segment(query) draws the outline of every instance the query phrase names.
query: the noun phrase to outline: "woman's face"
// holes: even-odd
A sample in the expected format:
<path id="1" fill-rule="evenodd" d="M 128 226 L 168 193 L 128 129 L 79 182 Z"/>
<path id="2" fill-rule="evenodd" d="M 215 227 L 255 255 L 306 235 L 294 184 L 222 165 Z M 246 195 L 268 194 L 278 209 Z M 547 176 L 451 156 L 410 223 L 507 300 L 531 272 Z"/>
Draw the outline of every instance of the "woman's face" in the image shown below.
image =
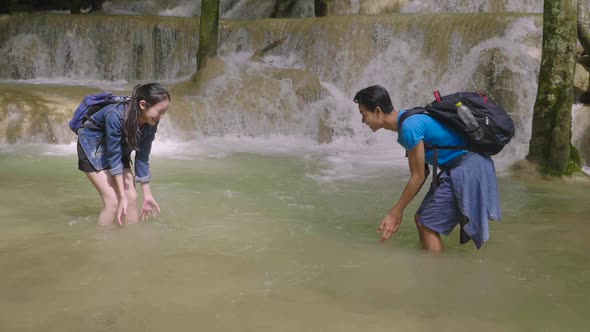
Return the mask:
<path id="1" fill-rule="evenodd" d="M 148 107 L 146 102 L 143 100 L 140 101 L 139 105 L 142 111 L 140 118 L 140 123 L 147 123 L 152 126 L 156 124 L 165 114 L 171 102 L 167 99 L 156 104 L 151 107 Z"/>

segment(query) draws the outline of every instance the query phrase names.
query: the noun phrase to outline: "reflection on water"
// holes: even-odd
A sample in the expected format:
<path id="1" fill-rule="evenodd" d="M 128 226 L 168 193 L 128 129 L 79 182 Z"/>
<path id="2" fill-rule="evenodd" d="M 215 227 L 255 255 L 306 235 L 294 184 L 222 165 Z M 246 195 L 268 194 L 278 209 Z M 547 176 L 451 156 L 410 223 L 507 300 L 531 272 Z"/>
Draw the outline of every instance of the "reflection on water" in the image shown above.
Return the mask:
<path id="1" fill-rule="evenodd" d="M 400 194 L 408 174 L 401 162 L 392 168 L 360 160 L 346 163 L 347 153 L 312 151 L 285 154 L 238 152 L 229 149 L 180 155 L 161 153 L 153 159 L 153 189 L 163 211 L 158 220 L 120 228 L 98 229 L 94 222 L 99 210 L 98 195 L 79 171 L 69 146 L 42 151 L 37 148 L 0 148 L 0 265 L 3 271 L 0 280 L 0 325 L 2 331 L 432 331 L 536 331 L 587 331 L 584 316 L 590 304 L 590 251 L 588 217 L 590 210 L 590 187 L 586 184 L 526 181 L 510 177 L 500 178 L 505 221 L 491 224 L 491 240 L 478 252 L 471 243 L 459 247 L 457 233 L 446 239 L 447 253 L 436 257 L 421 252 L 412 220 L 418 201 L 409 207 L 400 230 L 388 243 L 379 246 L 376 231 L 380 219 Z M 339 176 L 347 172 L 354 176 Z"/>

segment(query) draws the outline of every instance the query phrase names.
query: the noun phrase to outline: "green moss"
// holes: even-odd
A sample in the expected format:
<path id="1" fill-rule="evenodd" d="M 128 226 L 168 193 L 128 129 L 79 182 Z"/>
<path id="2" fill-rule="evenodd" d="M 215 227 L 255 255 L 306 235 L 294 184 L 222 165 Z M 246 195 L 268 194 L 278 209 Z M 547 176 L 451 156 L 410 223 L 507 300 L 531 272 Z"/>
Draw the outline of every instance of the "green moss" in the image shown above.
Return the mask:
<path id="1" fill-rule="evenodd" d="M 582 172 L 581 166 L 582 162 L 578 149 L 571 145 L 570 148 L 570 159 L 567 167 L 565 171 L 566 175 L 573 175 L 571 174 Z"/>
<path id="2" fill-rule="evenodd" d="M 581 168 L 582 162 L 579 152 L 573 145 L 570 145 L 570 157 L 567 165 L 565 170 L 561 171 L 557 170 L 546 165 L 541 166 L 541 172 L 545 175 L 555 177 L 568 176 L 583 172 Z"/>

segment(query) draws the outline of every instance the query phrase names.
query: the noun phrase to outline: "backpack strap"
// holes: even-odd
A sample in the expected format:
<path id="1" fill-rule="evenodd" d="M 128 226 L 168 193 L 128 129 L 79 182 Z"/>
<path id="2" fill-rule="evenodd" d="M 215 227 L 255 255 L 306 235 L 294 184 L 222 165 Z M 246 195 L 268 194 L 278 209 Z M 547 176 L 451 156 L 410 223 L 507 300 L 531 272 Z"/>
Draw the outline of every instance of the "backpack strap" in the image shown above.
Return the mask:
<path id="1" fill-rule="evenodd" d="M 110 106 L 117 104 L 116 106 L 112 107 L 108 110 L 107 110 L 105 115 L 114 111 L 117 109 L 118 105 L 123 102 L 108 102 L 110 103 L 96 104 L 88 107 L 88 112 L 84 116 L 84 121 L 81 127 L 84 127 L 87 122 L 89 122 L 97 129 L 104 129 L 102 124 L 95 120 L 92 116 L 96 114 Z"/>
<path id="2" fill-rule="evenodd" d="M 410 116 L 416 114 L 428 114 L 426 110 L 424 108 L 416 107 L 415 108 L 408 110 L 401 115 L 398 121 L 397 128 L 398 126 L 398 133 L 404 120 L 408 118 Z M 424 165 L 425 169 L 425 177 L 428 177 L 430 174 L 430 169 L 427 163 L 425 161 Z M 433 183 L 435 182 L 436 176 L 436 168 L 437 167 L 433 168 Z M 406 149 L 405 156 L 408 157 L 408 153 Z M 437 155 L 436 148 L 435 150 L 435 156 Z M 428 144 L 428 148 L 430 149 L 430 147 Z M 435 157 L 435 161 L 436 163 L 436 159 Z"/>
<path id="3" fill-rule="evenodd" d="M 428 111 L 424 108 L 420 107 L 416 107 L 405 111 L 400 117 L 398 121 L 397 128 L 398 126 L 398 133 L 404 121 L 410 116 L 417 114 L 425 114 L 429 115 Z"/>
<path id="4" fill-rule="evenodd" d="M 87 107 L 89 108 L 88 112 L 84 115 L 84 119 L 81 127 L 84 127 L 85 122 L 91 122 L 95 127 L 99 128 L 103 127 L 96 120 L 92 118 L 92 114 L 93 115 L 97 113 L 105 107 L 101 105 L 92 105 L 94 106 Z"/>
<path id="5" fill-rule="evenodd" d="M 424 114 L 428 115 L 432 117 L 428 110 L 424 108 L 420 107 L 415 107 L 403 113 L 400 117 L 398 121 L 397 127 L 399 132 L 404 121 L 409 117 L 416 114 Z M 470 150 L 468 146 L 433 146 L 428 144 L 424 144 L 427 149 L 434 149 L 455 150 Z M 439 121 L 436 118 L 435 121 Z M 476 150 L 472 152 L 477 152 Z M 407 158 L 407 151 L 406 156 Z"/>
<path id="6" fill-rule="evenodd" d="M 470 150 L 465 146 L 434 146 L 424 142 L 425 150 L 433 150 L 433 175 L 432 184 L 435 190 L 438 186 L 438 149 L 453 150 Z M 398 121 L 397 127 L 399 132 L 404 121 L 409 117 L 416 114 L 425 114 L 431 116 L 427 109 L 420 107 L 416 107 L 404 112 L 400 117 Z M 425 163 L 426 170 L 429 166 Z M 408 153 L 406 149 L 406 157 L 408 157 Z"/>

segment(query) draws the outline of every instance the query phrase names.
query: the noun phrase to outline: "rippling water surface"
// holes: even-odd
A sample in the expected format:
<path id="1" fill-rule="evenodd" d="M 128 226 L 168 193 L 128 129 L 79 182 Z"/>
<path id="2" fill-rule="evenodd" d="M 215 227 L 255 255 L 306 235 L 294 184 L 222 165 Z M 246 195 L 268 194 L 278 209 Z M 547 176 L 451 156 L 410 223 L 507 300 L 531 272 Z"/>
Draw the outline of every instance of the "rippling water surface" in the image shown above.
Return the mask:
<path id="1" fill-rule="evenodd" d="M 396 150 L 370 159 L 371 151 L 296 147 L 271 141 L 239 145 L 237 141 L 228 141 L 178 144 L 173 148 L 154 147 L 152 188 L 163 210 L 157 220 L 120 228 L 98 228 L 95 223 L 100 207 L 98 195 L 77 168 L 73 145 L 52 147 L 2 146 L 0 152 L 0 329 L 6 331 L 433 331 L 587 331 L 585 316 L 590 304 L 590 229 L 587 224 L 590 211 L 590 186 L 583 184 L 524 180 L 505 174 L 499 178 L 505 220 L 491 224 L 491 240 L 478 252 L 472 244 L 459 246 L 457 233 L 445 239 L 446 254 L 431 256 L 420 251 L 413 218 L 419 199 L 407 209 L 401 228 L 389 242 L 379 246 L 376 229 L 381 219 L 400 194 L 408 175 L 403 156 Z"/>

